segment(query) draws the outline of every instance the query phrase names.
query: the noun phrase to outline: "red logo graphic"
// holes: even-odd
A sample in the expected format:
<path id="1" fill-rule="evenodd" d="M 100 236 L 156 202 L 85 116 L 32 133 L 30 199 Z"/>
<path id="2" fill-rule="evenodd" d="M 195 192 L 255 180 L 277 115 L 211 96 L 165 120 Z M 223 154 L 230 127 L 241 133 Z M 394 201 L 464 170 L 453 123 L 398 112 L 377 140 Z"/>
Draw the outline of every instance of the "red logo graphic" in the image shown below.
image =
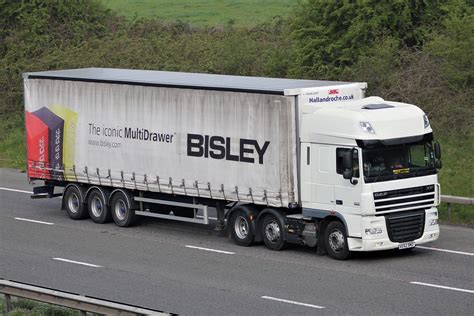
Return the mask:
<path id="1" fill-rule="evenodd" d="M 331 89 L 333 90 L 329 90 L 329 95 L 338 94 L 339 94 L 339 93 L 338 89 Z"/>

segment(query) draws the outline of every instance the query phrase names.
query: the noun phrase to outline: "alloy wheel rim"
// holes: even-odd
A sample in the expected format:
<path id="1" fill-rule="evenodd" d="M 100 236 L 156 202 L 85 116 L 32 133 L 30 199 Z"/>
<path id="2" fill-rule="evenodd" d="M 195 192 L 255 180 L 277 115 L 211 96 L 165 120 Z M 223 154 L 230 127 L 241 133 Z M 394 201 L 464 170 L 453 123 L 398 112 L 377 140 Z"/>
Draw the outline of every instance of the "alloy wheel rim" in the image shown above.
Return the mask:
<path id="1" fill-rule="evenodd" d="M 126 206 L 123 200 L 119 200 L 115 205 L 115 206 L 114 210 L 116 215 L 119 220 L 124 220 L 126 216 Z"/>
<path id="2" fill-rule="evenodd" d="M 99 197 L 95 196 L 92 200 L 91 206 L 91 210 L 93 214 L 95 217 L 99 217 L 102 215 L 103 209 L 103 204 Z"/>
<path id="3" fill-rule="evenodd" d="M 345 245 L 345 242 L 343 233 L 339 230 L 333 230 L 329 235 L 329 244 L 331 248 L 334 252 L 340 252 L 344 249 Z"/>
<path id="4" fill-rule="evenodd" d="M 68 199 L 68 205 L 69 209 L 72 213 L 76 213 L 79 211 L 80 201 L 79 203 L 79 198 L 76 193 L 71 193 Z"/>
<path id="5" fill-rule="evenodd" d="M 234 229 L 239 239 L 244 239 L 248 236 L 249 230 L 249 226 L 247 220 L 242 216 L 240 216 L 236 219 Z"/>
<path id="6" fill-rule="evenodd" d="M 274 221 L 269 222 L 265 227 L 265 234 L 268 240 L 272 241 L 270 242 L 275 242 L 279 240 L 280 236 L 280 228 L 277 222 L 273 220 Z"/>

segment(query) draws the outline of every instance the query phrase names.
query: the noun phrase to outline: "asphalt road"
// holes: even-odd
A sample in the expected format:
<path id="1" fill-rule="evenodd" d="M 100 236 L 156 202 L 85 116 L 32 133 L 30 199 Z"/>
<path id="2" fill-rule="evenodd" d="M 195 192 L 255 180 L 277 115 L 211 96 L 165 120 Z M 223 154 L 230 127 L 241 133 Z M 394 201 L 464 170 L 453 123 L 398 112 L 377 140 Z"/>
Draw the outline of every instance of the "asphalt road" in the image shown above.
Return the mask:
<path id="1" fill-rule="evenodd" d="M 313 249 L 295 246 L 280 252 L 270 251 L 262 245 L 239 247 L 213 231 L 212 227 L 159 219 L 143 218 L 139 226 L 128 228 L 118 228 L 113 223 L 98 225 L 89 220 L 73 221 L 60 208 L 60 198 L 31 200 L 27 192 L 32 190 L 24 174 L 14 170 L 0 169 L 0 278 L 42 286 L 179 314 L 196 315 L 248 314 L 252 315 L 321 314 L 333 315 L 346 314 L 375 314 L 382 315 L 401 314 L 474 315 L 474 229 L 442 226 L 440 240 L 428 245 L 438 250 L 417 247 L 410 253 L 401 253 L 394 251 L 358 254 L 351 260 L 342 262 L 316 255 Z M 54 225 L 27 221 L 21 219 L 43 221 Z M 221 251 L 217 252 L 200 249 L 195 247 Z"/>

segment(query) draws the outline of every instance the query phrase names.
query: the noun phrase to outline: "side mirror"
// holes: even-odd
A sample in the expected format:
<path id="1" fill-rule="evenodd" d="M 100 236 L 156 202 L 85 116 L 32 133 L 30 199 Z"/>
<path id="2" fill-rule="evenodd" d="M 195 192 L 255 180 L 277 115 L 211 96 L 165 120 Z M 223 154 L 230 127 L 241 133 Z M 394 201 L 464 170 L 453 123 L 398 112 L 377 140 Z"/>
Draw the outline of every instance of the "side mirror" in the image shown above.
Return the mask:
<path id="1" fill-rule="evenodd" d="M 441 159 L 441 151 L 440 144 L 437 142 L 434 143 L 434 148 L 435 158 L 440 159 Z"/>
<path id="2" fill-rule="evenodd" d="M 346 179 L 352 179 L 353 174 L 353 170 L 351 169 L 345 169 L 343 172 L 343 178 Z"/>
<path id="3" fill-rule="evenodd" d="M 352 171 L 352 151 L 345 151 L 343 155 L 343 166 L 344 170 L 351 169 Z"/>
<path id="4" fill-rule="evenodd" d="M 435 162 L 435 168 L 437 169 L 441 169 L 442 167 L 442 161 L 440 159 L 436 159 Z"/>

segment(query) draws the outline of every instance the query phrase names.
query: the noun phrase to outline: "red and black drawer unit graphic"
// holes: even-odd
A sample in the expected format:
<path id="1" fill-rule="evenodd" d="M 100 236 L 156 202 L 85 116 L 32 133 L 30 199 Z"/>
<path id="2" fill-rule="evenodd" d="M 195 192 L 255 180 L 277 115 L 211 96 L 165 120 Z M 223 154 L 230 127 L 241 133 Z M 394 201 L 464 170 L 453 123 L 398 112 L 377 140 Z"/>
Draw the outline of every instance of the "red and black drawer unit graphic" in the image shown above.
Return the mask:
<path id="1" fill-rule="evenodd" d="M 31 113 L 26 112 L 26 125 L 28 156 L 28 176 L 34 178 L 63 180 L 63 148 L 64 126 L 64 120 L 45 107 L 40 109 Z"/>

